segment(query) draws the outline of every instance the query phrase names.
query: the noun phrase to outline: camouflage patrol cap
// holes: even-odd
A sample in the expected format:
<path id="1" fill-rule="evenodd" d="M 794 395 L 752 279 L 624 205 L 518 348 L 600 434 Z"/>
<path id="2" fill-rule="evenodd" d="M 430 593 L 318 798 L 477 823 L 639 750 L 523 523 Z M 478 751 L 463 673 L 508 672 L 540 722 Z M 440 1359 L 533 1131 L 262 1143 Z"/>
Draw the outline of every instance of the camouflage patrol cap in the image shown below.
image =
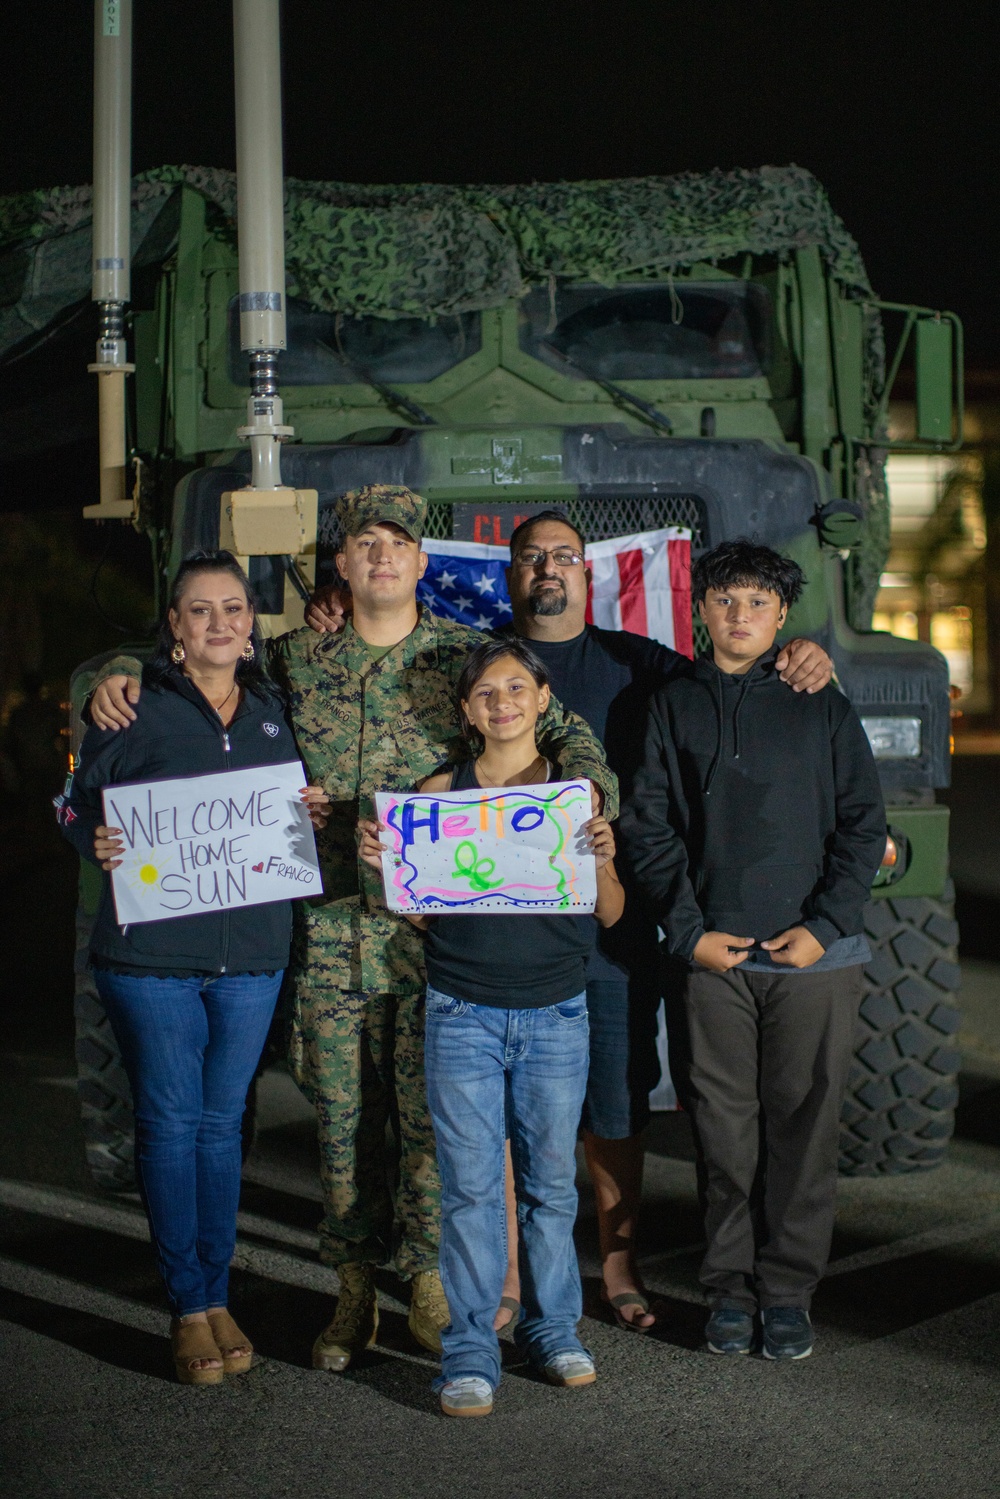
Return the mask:
<path id="1" fill-rule="evenodd" d="M 427 501 L 406 487 L 386 484 L 372 484 L 344 494 L 337 504 L 337 515 L 343 535 L 356 535 L 369 526 L 382 522 L 398 524 L 418 544 L 423 536 L 427 512 Z"/>

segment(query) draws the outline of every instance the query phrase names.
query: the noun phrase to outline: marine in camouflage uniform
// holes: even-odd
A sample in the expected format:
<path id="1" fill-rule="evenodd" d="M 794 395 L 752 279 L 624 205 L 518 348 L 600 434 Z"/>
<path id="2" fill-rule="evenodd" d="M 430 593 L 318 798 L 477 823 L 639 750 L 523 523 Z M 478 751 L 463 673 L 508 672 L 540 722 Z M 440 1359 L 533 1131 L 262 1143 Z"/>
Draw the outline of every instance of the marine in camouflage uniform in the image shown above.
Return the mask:
<path id="1" fill-rule="evenodd" d="M 333 802 L 327 827 L 316 836 L 325 894 L 297 904 L 290 1060 L 296 1080 L 317 1109 L 325 1213 L 320 1232 L 320 1258 L 329 1265 L 391 1264 L 403 1278 L 436 1268 L 439 1237 L 440 1190 L 432 1129 L 424 1092 L 423 1001 L 425 982 L 421 934 L 409 922 L 386 911 L 379 874 L 358 859 L 357 820 L 375 817 L 375 791 L 409 791 L 447 760 L 462 754 L 455 688 L 467 655 L 482 639 L 480 632 L 421 610 L 415 630 L 390 649 L 369 646 L 349 623 L 340 634 L 318 634 L 307 627 L 266 643 L 268 669 L 287 695 L 295 733 L 311 782 L 322 785 Z M 587 724 L 553 699 L 539 726 L 539 748 L 570 777 L 590 778 L 605 792 L 605 815 L 617 815 L 617 782 Z M 420 541 L 427 512 L 424 500 L 403 487 L 373 485 L 344 496 L 338 509 L 342 530 L 349 536 L 381 521 L 397 524 Z M 385 1143 L 387 1122 L 397 1136 L 400 1151 L 394 1213 Z M 101 670 L 96 681 L 118 672 L 140 675 L 139 662 L 118 657 Z"/>

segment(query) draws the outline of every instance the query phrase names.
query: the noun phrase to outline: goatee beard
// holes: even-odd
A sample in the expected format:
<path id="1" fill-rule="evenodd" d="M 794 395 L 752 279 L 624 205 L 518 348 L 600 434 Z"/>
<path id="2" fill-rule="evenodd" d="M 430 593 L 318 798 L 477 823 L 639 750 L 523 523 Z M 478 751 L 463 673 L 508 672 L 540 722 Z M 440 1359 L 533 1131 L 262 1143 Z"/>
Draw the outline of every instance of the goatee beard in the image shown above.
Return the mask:
<path id="1" fill-rule="evenodd" d="M 561 588 L 557 589 L 548 588 L 537 592 L 533 592 L 529 597 L 529 606 L 531 611 L 535 616 L 548 617 L 557 616 L 564 612 L 568 602 L 565 590 Z"/>

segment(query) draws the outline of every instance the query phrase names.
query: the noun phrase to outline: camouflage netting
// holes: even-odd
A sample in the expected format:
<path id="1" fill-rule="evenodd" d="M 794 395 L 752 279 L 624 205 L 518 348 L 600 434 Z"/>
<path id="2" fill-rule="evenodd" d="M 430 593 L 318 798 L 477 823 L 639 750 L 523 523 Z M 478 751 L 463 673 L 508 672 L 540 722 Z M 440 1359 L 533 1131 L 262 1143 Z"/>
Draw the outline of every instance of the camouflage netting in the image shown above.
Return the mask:
<path id="1" fill-rule="evenodd" d="M 402 185 L 382 186 L 286 181 L 287 292 L 321 310 L 354 315 L 433 318 L 492 308 L 556 278 L 614 283 L 750 253 L 783 256 L 806 246 L 818 246 L 831 273 L 857 298 L 873 295 L 859 249 L 812 174 L 791 166 L 609 181 L 501 186 Z M 0 360 L 17 346 L 28 346 L 90 295 L 90 187 L 39 191 L 0 199 Z M 186 183 L 210 202 L 212 231 L 235 243 L 236 178 L 230 171 L 182 166 L 161 168 L 138 176 L 133 183 L 133 264 L 136 269 L 161 263 L 176 244 L 178 187 Z M 874 410 L 884 379 L 884 352 L 880 319 L 873 308 L 866 318 L 866 381 L 869 411 Z M 870 559 L 859 560 L 866 578 L 881 569 L 879 543 Z M 887 530 L 887 517 L 874 518 L 873 534 Z M 873 509 L 887 508 L 871 486 Z"/>
<path id="2" fill-rule="evenodd" d="M 370 187 L 349 184 L 286 182 L 287 291 L 324 311 L 385 317 L 433 317 L 492 308 L 553 276 L 609 283 L 745 253 L 784 254 L 809 245 L 818 245 L 835 277 L 862 296 L 872 292 L 857 246 L 811 173 L 795 166 L 626 180 L 505 187 L 429 185 Z M 88 295 L 90 188 L 80 186 L 0 198 L 0 255 L 2 259 L 0 354 L 16 340 L 47 323 L 53 309 Z M 144 264 L 169 252 L 169 238 L 156 223 L 178 185 L 188 184 L 215 204 L 218 233 L 235 239 L 236 174 L 208 168 L 166 167 L 135 178 L 133 197 L 134 257 Z"/>

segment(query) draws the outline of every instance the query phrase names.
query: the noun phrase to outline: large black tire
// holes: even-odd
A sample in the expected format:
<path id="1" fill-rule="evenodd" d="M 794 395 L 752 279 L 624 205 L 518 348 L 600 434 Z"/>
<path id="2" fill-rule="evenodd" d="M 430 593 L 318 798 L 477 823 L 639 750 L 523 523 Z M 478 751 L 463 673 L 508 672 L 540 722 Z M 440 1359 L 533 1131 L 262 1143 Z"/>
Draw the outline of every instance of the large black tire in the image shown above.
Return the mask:
<path id="1" fill-rule="evenodd" d="M 871 900 L 865 907 L 865 926 L 873 956 L 866 968 L 856 1047 L 842 1117 L 840 1173 L 853 1176 L 893 1175 L 932 1168 L 941 1162 L 953 1130 L 960 1054 L 955 1043 L 961 1020 L 955 993 L 960 984 L 953 888 L 949 883 L 941 899 L 915 898 Z"/>
<path id="2" fill-rule="evenodd" d="M 87 962 L 93 919 L 80 911 L 77 915 L 77 943 L 75 959 L 75 999 L 77 1082 L 88 1167 L 96 1184 L 110 1192 L 126 1192 L 135 1188 L 132 1097 L 120 1052 Z"/>

